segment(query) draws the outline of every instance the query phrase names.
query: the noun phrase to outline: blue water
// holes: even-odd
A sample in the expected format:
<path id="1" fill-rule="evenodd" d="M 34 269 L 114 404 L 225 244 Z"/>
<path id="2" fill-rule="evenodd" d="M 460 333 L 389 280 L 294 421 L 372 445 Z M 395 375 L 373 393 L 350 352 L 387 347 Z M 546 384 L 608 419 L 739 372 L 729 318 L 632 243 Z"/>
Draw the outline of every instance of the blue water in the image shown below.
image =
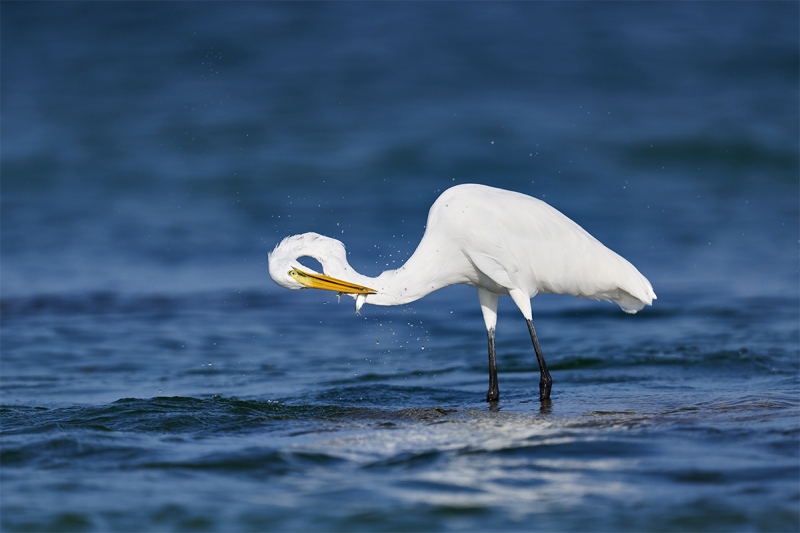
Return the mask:
<path id="1" fill-rule="evenodd" d="M 799 7 L 796 2 L 618 3 L 147 3 L 3 2 L 0 6 L 0 428 L 0 530 L 7 531 L 800 531 L 800 204 Z M 403 263 L 421 238 L 428 206 L 450 185 L 481 182 L 530 194 L 554 205 L 639 268 L 659 295 L 653 307 L 629 317 L 610 304 L 547 295 L 533 299 L 534 320 L 554 381 L 551 405 L 538 402 L 538 371 L 524 321 L 511 302 L 501 300 L 497 339 L 501 400 L 495 407 L 482 402 L 488 385 L 486 339 L 474 288 L 451 286 L 403 308 L 365 307 L 355 316 L 352 300 L 321 292 L 282 290 L 268 276 L 267 253 L 286 235 L 313 230 L 344 241 L 353 267 L 370 276 Z"/>

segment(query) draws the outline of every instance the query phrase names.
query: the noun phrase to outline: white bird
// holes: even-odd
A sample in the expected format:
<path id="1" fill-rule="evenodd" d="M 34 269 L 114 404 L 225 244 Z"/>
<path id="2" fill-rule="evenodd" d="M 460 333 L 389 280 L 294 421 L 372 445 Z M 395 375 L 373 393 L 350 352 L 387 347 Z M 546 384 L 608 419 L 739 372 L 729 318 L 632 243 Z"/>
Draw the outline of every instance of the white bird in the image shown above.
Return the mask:
<path id="1" fill-rule="evenodd" d="M 656 296 L 649 281 L 628 261 L 602 244 L 577 224 L 547 203 L 524 194 L 477 184 L 465 184 L 452 187 L 441 194 L 429 211 L 425 233 L 415 252 L 401 268 L 384 272 L 373 278 L 358 273 L 348 263 L 344 246 L 340 241 L 312 232 L 285 238 L 268 256 L 270 276 L 280 286 L 291 289 L 318 288 L 350 295 L 355 298 L 356 313 L 365 304 L 388 306 L 407 304 L 449 285 L 464 284 L 475 286 L 488 335 L 489 367 L 489 387 L 486 400 L 493 403 L 499 399 L 495 345 L 498 299 L 500 295 L 509 295 L 525 317 L 540 369 L 540 401 L 549 399 L 552 382 L 533 326 L 530 299 L 539 294 L 564 294 L 617 303 L 625 312 L 634 313 L 651 304 Z M 310 257 L 320 262 L 324 274 L 318 273 L 296 261 L 302 257 Z"/>

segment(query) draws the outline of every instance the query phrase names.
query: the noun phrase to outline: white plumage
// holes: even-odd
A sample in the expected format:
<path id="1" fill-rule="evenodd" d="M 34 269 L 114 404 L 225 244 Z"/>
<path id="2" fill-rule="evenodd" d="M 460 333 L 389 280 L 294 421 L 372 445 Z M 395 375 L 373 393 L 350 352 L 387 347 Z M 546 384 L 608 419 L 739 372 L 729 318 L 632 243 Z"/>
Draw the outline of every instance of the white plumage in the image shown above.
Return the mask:
<path id="1" fill-rule="evenodd" d="M 377 305 L 400 305 L 414 301 L 440 288 L 455 284 L 476 286 L 489 339 L 490 387 L 487 400 L 494 401 L 499 397 L 495 366 L 494 336 L 498 295 L 510 295 L 526 319 L 540 366 L 540 399 L 549 398 L 551 380 L 539 347 L 532 321 L 530 299 L 540 293 L 561 294 L 616 302 L 625 312 L 634 313 L 651 304 L 656 296 L 649 281 L 629 262 L 602 244 L 577 224 L 543 201 L 519 193 L 477 184 L 465 184 L 452 187 L 441 194 L 430 209 L 425 233 L 415 252 L 401 268 L 386 271 L 374 278 L 359 274 L 348 264 L 344 245 L 339 241 L 313 232 L 286 238 L 269 255 L 270 276 L 281 286 L 292 289 L 320 288 L 353 295 L 358 311 L 365 303 Z M 322 265 L 324 276 L 296 262 L 303 256 L 313 257 Z"/>

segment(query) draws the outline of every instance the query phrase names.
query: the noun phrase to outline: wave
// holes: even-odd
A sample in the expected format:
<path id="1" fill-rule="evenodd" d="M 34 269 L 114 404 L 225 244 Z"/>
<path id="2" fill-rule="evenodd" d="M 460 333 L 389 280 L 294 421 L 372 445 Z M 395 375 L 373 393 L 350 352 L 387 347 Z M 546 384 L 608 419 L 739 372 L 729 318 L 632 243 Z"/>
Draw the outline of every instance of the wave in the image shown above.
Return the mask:
<path id="1" fill-rule="evenodd" d="M 287 403 L 276 401 L 246 400 L 216 396 L 205 399 L 186 397 L 158 397 L 147 399 L 124 398 L 108 405 L 53 408 L 22 406 L 0 406 L 0 417 L 5 435 L 46 433 L 53 430 L 72 431 L 166 433 L 181 433 L 202 434 L 218 432 L 228 433 L 264 427 L 269 423 L 292 422 L 319 423 L 349 421 L 428 420 L 436 418 L 453 411 L 438 407 L 428 408 L 403 408 L 391 411 L 372 406 L 358 407 L 324 402 L 328 395 L 349 397 L 365 391 L 356 387 L 335 390 L 319 397 L 320 403 Z M 387 387 L 377 387 L 374 391 L 384 391 Z M 389 387 L 396 395 L 398 387 Z"/>

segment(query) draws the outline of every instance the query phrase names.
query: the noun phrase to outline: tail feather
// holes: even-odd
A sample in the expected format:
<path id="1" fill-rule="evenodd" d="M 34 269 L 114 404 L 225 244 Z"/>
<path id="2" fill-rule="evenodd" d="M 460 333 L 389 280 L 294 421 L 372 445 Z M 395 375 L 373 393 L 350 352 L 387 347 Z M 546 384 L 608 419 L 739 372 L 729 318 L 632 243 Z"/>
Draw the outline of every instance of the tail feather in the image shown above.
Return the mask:
<path id="1" fill-rule="evenodd" d="M 628 290 L 621 288 L 617 292 L 611 299 L 617 303 L 624 312 L 633 314 L 639 311 L 647 305 L 652 305 L 653 300 L 658 299 L 650 283 L 647 279 L 641 276 L 641 286 L 637 287 L 633 290 Z"/>

